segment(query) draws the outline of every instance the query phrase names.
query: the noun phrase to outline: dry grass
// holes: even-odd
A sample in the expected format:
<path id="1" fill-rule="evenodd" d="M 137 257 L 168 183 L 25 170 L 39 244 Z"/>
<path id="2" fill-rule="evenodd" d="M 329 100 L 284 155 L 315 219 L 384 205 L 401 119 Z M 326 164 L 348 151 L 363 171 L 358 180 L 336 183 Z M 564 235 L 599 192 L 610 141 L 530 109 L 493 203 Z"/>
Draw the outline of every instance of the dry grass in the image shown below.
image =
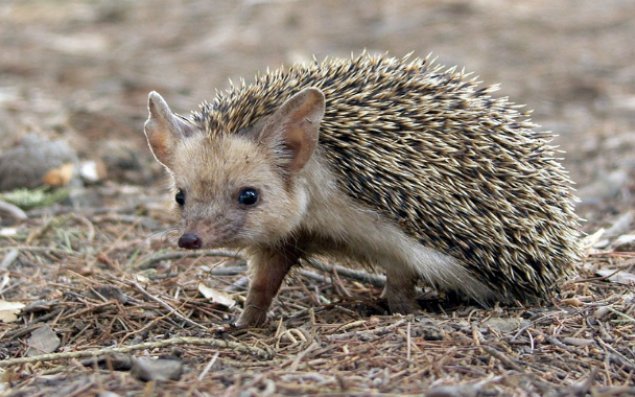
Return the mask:
<path id="1" fill-rule="evenodd" d="M 355 280 L 355 276 L 305 267 L 292 274 L 275 303 L 268 328 L 233 331 L 226 326 L 241 310 L 237 307 L 230 309 L 210 302 L 199 293 L 198 283 L 229 292 L 237 300 L 244 298 L 245 280 L 242 260 L 231 253 L 206 252 L 198 256 L 169 251 L 157 232 L 170 223 L 168 218 L 147 217 L 143 206 L 132 210 L 99 210 L 48 215 L 34 212 L 13 238 L 0 238 L 0 257 L 4 258 L 0 296 L 5 300 L 27 304 L 17 322 L 0 325 L 0 356 L 6 394 L 46 396 L 91 395 L 107 390 L 123 395 L 143 394 L 148 395 L 398 395 L 426 393 L 431 396 L 564 395 L 624 395 L 635 392 L 635 298 L 632 285 L 621 284 L 596 276 L 595 270 L 608 268 L 635 273 L 635 254 L 601 252 L 586 258 L 577 277 L 564 285 L 562 295 L 543 307 L 485 309 L 454 304 L 429 294 L 422 300 L 425 310 L 411 317 L 383 315 L 383 305 L 375 299 L 381 288 Z M 141 356 L 172 358 L 185 364 L 179 380 L 142 382 L 126 362 Z M 60 339 L 59 347 L 51 354 L 28 353 L 31 333 L 47 324 Z"/>

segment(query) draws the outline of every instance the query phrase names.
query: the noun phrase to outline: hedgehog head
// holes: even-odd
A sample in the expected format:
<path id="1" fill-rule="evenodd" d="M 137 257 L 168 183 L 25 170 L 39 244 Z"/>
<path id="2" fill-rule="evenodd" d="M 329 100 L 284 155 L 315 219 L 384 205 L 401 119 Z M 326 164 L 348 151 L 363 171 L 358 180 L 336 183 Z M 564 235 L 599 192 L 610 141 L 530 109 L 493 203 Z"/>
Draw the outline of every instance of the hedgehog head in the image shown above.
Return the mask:
<path id="1" fill-rule="evenodd" d="M 174 114 L 160 95 L 155 92 L 149 93 L 149 117 L 144 127 L 148 143 L 155 157 L 168 171 L 172 179 L 176 202 L 182 215 L 184 229 L 178 245 L 184 248 L 241 247 L 283 239 L 298 226 L 307 208 L 308 195 L 301 176 L 317 145 L 320 124 L 325 110 L 325 99 L 321 91 L 314 88 L 307 88 L 289 98 L 276 111 L 237 133 L 218 131 L 210 134 L 186 119 Z"/>

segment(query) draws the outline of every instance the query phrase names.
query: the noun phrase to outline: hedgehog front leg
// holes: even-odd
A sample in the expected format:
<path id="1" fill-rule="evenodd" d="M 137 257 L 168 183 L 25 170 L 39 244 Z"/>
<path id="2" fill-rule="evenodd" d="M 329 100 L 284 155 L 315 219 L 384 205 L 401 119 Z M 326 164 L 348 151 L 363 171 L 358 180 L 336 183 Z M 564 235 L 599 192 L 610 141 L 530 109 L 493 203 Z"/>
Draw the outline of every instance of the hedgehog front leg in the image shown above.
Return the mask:
<path id="1" fill-rule="evenodd" d="M 252 274 L 248 293 L 243 311 L 235 325 L 237 327 L 254 327 L 262 325 L 266 320 L 267 312 L 273 299 L 277 294 L 284 278 L 292 266 L 298 262 L 298 255 L 291 249 L 271 250 L 263 249 L 253 252 L 249 262 L 250 270 Z"/>

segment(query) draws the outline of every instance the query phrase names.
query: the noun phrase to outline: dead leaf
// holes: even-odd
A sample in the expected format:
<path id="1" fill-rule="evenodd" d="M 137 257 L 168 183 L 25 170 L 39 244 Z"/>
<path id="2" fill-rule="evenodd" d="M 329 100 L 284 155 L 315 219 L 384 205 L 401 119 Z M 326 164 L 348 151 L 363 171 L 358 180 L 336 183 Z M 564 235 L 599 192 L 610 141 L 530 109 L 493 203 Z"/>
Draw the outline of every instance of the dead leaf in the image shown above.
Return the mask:
<path id="1" fill-rule="evenodd" d="M 575 298 L 570 298 L 564 299 L 560 302 L 564 305 L 566 305 L 574 307 L 580 307 L 584 305 L 584 304 L 580 299 L 573 297 Z"/>
<path id="2" fill-rule="evenodd" d="M 71 163 L 67 163 L 55 168 L 50 170 L 44 175 L 42 179 L 43 183 L 49 186 L 59 187 L 68 185 L 72 179 L 74 172 L 75 165 Z"/>
<path id="3" fill-rule="evenodd" d="M 53 352 L 60 346 L 61 342 L 59 338 L 49 325 L 45 325 L 32 332 L 32 333 L 27 342 L 29 347 L 26 353 L 27 356 L 32 356 L 49 353 Z"/>
<path id="4" fill-rule="evenodd" d="M 580 243 L 581 251 L 587 254 L 593 249 L 591 248 L 597 247 L 602 240 L 605 232 L 605 228 L 601 228 L 594 233 L 589 235 L 588 235 L 581 240 Z"/>
<path id="5" fill-rule="evenodd" d="M 236 304 L 235 300 L 230 295 L 226 293 L 212 288 L 207 286 L 202 283 L 199 283 L 198 288 L 199 291 L 206 299 L 210 299 L 214 303 L 216 303 L 225 306 L 230 309 Z"/>
<path id="6" fill-rule="evenodd" d="M 80 164 L 79 173 L 82 179 L 87 182 L 92 183 L 96 183 L 105 179 L 107 175 L 107 170 L 105 165 L 101 160 L 95 161 L 85 161 Z"/>
<path id="7" fill-rule="evenodd" d="M 146 284 L 150 282 L 150 279 L 147 277 L 141 274 L 137 274 L 135 277 L 137 281 L 141 283 Z"/>
<path id="8" fill-rule="evenodd" d="M 16 321 L 20 312 L 25 306 L 25 304 L 18 302 L 11 302 L 0 300 L 0 322 L 8 323 Z"/>

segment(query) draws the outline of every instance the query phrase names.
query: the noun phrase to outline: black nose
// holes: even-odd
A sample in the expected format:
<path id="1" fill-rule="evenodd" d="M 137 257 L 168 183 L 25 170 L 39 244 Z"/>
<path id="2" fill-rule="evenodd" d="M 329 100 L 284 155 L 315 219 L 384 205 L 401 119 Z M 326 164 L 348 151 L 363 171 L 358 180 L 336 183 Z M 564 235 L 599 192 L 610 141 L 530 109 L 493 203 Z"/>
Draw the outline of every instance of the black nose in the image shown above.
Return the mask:
<path id="1" fill-rule="evenodd" d="M 198 249 L 202 247 L 202 242 L 201 238 L 197 235 L 193 233 L 185 233 L 179 238 L 178 242 L 178 246 L 182 248 L 191 249 Z"/>

